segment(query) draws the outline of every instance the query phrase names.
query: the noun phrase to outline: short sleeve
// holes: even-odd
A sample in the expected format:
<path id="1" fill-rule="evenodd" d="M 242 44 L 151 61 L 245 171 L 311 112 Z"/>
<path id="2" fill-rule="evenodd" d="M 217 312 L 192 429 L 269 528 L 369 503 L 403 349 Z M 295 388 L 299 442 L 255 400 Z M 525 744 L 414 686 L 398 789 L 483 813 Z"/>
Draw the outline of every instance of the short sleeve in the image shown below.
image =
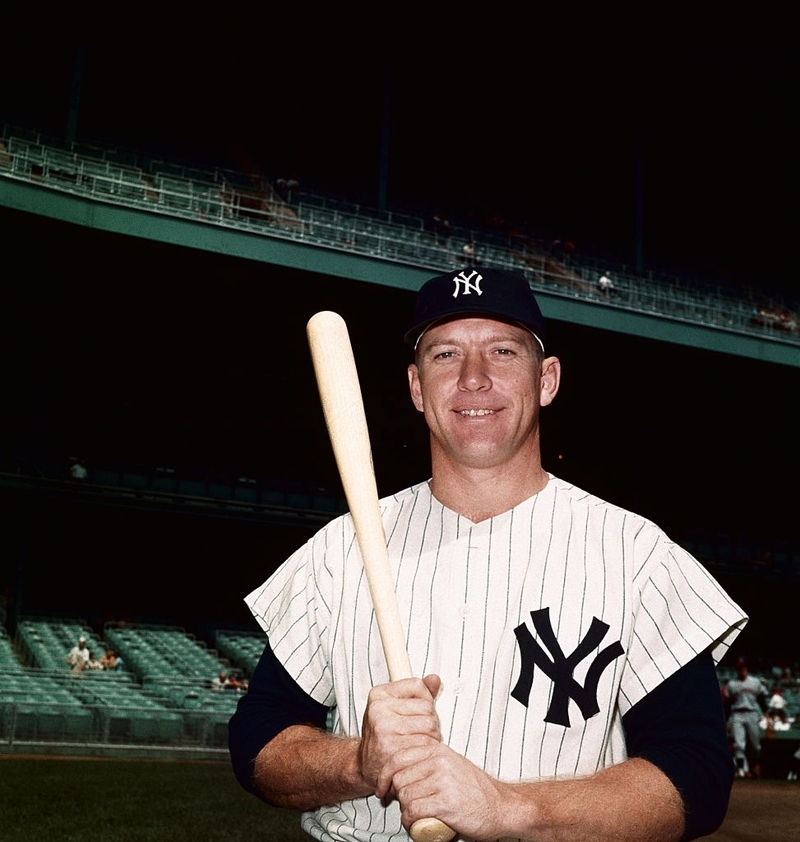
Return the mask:
<path id="1" fill-rule="evenodd" d="M 330 707 L 335 704 L 330 666 L 328 634 L 331 622 L 332 572 L 326 560 L 327 533 L 323 530 L 297 551 L 260 587 L 246 597 L 245 602 L 262 628 L 267 633 L 273 651 L 286 670 L 303 690 L 320 704 Z"/>
<path id="2" fill-rule="evenodd" d="M 719 662 L 747 621 L 747 616 L 697 560 L 661 534 L 634 579 L 634 622 L 622 692 L 625 703 L 623 714 L 645 695 L 703 651 L 710 650 L 715 663 Z"/>

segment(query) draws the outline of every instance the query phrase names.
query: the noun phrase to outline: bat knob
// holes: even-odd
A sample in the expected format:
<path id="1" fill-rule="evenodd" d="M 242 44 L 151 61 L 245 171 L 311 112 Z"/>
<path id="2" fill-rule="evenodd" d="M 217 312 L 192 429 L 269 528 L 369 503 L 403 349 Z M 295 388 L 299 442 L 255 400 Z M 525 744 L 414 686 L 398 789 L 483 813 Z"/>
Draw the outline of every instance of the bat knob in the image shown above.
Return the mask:
<path id="1" fill-rule="evenodd" d="M 455 832 L 445 824 L 439 820 L 434 818 L 426 818 L 418 820 L 412 824 L 410 831 L 410 835 L 414 842 L 449 842 L 455 837 Z"/>

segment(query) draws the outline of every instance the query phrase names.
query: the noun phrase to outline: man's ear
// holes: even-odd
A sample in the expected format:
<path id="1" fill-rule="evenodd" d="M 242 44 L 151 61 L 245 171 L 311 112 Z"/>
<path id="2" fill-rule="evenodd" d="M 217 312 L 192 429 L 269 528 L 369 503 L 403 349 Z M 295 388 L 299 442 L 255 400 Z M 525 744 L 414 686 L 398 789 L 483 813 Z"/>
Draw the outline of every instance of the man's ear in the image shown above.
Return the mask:
<path id="1" fill-rule="evenodd" d="M 543 360 L 541 370 L 540 406 L 548 406 L 554 399 L 560 386 L 561 370 L 560 360 L 556 357 L 548 357 Z"/>
<path id="2" fill-rule="evenodd" d="M 408 379 L 410 392 L 412 401 L 416 409 L 420 412 L 424 411 L 420 384 L 418 367 L 413 363 L 408 366 Z"/>

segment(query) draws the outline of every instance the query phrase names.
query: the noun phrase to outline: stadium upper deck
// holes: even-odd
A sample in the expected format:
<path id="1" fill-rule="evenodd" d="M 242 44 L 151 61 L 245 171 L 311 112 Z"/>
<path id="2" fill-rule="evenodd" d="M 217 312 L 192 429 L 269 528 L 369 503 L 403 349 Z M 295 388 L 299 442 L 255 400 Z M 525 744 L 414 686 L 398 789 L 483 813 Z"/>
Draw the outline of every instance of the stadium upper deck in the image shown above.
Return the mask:
<path id="1" fill-rule="evenodd" d="M 422 217 L 388 212 L 380 214 L 362 206 L 299 191 L 292 186 L 226 170 L 203 171 L 125 151 L 72 144 L 67 147 L 31 131 L 4 127 L 0 141 L 0 183 L 21 182 L 89 200 L 300 244 L 417 268 L 421 279 L 432 271 L 467 265 L 472 262 L 524 271 L 533 287 L 548 296 L 640 316 L 670 319 L 670 323 L 709 330 L 728 336 L 750 338 L 782 350 L 772 359 L 800 367 L 800 318 L 797 304 L 779 301 L 758 290 L 746 288 L 731 289 L 704 281 L 650 273 L 643 278 L 624 266 L 613 266 L 546 245 L 520 231 L 503 233 L 455 226 L 436 226 Z M 663 338 L 681 341 L 677 330 Z M 14 199 L 4 199 L 0 189 L 0 201 L 14 207 Z M 613 279 L 609 287 L 599 281 L 603 276 Z"/>

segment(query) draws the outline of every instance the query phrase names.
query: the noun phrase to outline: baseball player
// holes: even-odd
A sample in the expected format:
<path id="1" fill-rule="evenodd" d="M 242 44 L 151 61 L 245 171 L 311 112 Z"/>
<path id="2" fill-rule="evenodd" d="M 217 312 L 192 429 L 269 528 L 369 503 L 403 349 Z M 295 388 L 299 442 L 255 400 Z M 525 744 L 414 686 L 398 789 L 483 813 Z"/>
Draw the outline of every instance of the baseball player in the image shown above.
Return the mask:
<path id="1" fill-rule="evenodd" d="M 739 659 L 736 664 L 737 677 L 728 681 L 723 689 L 723 698 L 726 708 L 730 711 L 728 721 L 733 742 L 735 767 L 737 776 L 744 777 L 750 772 L 747 756 L 748 747 L 753 761 L 752 773 L 760 778 L 761 731 L 759 723 L 761 717 L 767 708 L 767 689 L 760 678 L 749 674 L 747 663 L 743 659 Z"/>
<path id="2" fill-rule="evenodd" d="M 540 459 L 539 412 L 555 399 L 560 384 L 561 362 L 545 352 L 545 321 L 523 275 L 488 269 L 468 269 L 433 278 L 420 290 L 413 323 L 405 338 L 416 354 L 408 372 L 411 399 L 430 427 L 431 478 L 380 502 L 398 600 L 414 674 L 425 677 L 390 683 L 350 516 L 334 519 L 245 600 L 269 638 L 264 654 L 229 728 L 234 770 L 243 786 L 271 803 L 305 810 L 302 827 L 317 840 L 400 841 L 416 819 L 436 816 L 465 840 L 680 840 L 712 833 L 724 816 L 733 775 L 715 666 L 747 619 L 702 567 L 651 522 L 599 499 L 545 471 Z M 610 388 L 624 388 L 624 362 L 610 361 Z"/>

